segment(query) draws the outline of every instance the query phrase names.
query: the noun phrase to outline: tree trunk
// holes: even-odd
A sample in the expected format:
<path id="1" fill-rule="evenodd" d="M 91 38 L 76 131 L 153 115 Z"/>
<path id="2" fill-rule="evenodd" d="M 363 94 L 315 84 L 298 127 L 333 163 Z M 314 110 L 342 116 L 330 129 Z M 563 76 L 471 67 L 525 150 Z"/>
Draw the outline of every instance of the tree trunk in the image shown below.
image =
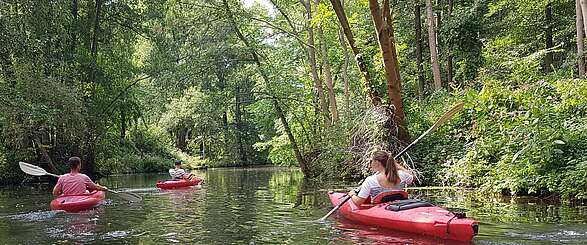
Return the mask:
<path id="1" fill-rule="evenodd" d="M 78 21 L 78 0 L 72 0 L 71 12 L 72 16 L 73 19 L 71 24 L 72 26 L 70 31 L 71 33 L 71 45 L 70 43 L 71 52 L 69 52 L 73 55 L 75 54 L 75 50 L 77 42 L 77 33 L 78 27 L 77 29 Z"/>
<path id="2" fill-rule="evenodd" d="M 243 141 L 243 129 L 242 124 L 241 107 L 241 103 L 240 88 L 238 84 L 236 87 L 235 85 L 235 120 L 236 136 L 239 158 L 242 164 L 246 165 L 246 163 L 248 163 L 247 157 L 247 153 L 244 146 Z"/>
<path id="3" fill-rule="evenodd" d="M 431 0 L 426 0 L 427 18 L 429 38 L 429 45 L 431 60 L 432 71 L 434 80 L 434 86 L 436 90 L 440 90 L 442 87 L 442 83 L 439 64 L 437 47 L 436 38 L 435 22 L 433 8 Z"/>
<path id="4" fill-rule="evenodd" d="M 336 122 L 339 119 L 337 106 L 332 77 L 326 41 L 322 28 L 319 26 L 317 30 L 320 41 L 321 52 L 323 71 L 328 92 L 328 97 L 332 119 L 332 123 Z M 319 5 L 320 0 L 316 0 L 316 5 Z"/>
<path id="5" fill-rule="evenodd" d="M 306 16 L 307 20 L 305 24 L 308 32 L 308 56 L 309 62 L 311 69 L 312 77 L 314 81 L 315 88 L 318 95 L 321 113 L 324 119 L 324 125 L 329 126 L 331 121 L 328 114 L 328 104 L 324 93 L 323 86 L 318 74 L 316 60 L 316 55 L 314 37 L 314 30 L 312 26 L 311 28 L 310 22 L 312 19 L 311 1 L 300 0 L 304 6 L 306 10 Z"/>
<path id="6" fill-rule="evenodd" d="M 580 4 L 580 0 L 576 0 L 576 39 L 577 47 L 578 61 L 577 59 L 578 67 L 578 72 L 579 78 L 583 78 L 585 75 L 585 69 L 584 48 L 584 43 L 583 38 L 584 40 L 583 23 L 583 17 L 582 10 Z"/>
<path id="7" fill-rule="evenodd" d="M 587 36 L 587 0 L 580 0 L 581 10 L 583 22 L 583 28 L 584 36 Z"/>
<path id="8" fill-rule="evenodd" d="M 381 105 L 381 98 L 372 84 L 371 77 L 369 73 L 366 65 L 364 62 L 362 55 L 357 47 L 345 13 L 340 0 L 330 0 L 334 10 L 341 25 L 344 33 L 354 55 L 358 67 L 365 80 L 365 86 L 367 90 L 368 95 L 371 101 L 372 105 L 377 106 Z"/>
<path id="9" fill-rule="evenodd" d="M 369 5 L 373 21 L 378 38 L 379 47 L 382 53 L 384 66 L 385 76 L 387 83 L 387 92 L 390 100 L 390 104 L 393 104 L 395 108 L 394 116 L 395 116 L 394 120 L 398 126 L 398 138 L 403 141 L 407 141 L 408 139 L 405 124 L 405 119 L 403 105 L 401 97 L 401 86 L 397 55 L 395 52 L 395 44 L 392 33 L 393 33 L 393 26 L 389 24 L 391 21 L 391 17 L 388 0 L 384 0 L 384 8 L 383 15 L 377 0 L 369 0 Z M 384 21 L 383 16 L 387 16 Z"/>
<path id="10" fill-rule="evenodd" d="M 33 142 L 37 147 L 37 148 L 41 154 L 41 156 L 44 161 L 49 172 L 54 173 L 58 173 L 57 169 L 56 169 L 54 164 L 50 155 L 45 148 L 40 137 L 39 136 L 35 134 L 33 137 Z"/>
<path id="11" fill-rule="evenodd" d="M 187 127 L 183 126 L 179 126 L 177 129 L 176 136 L 176 144 L 177 148 L 184 152 L 186 152 L 187 148 L 187 134 L 188 130 Z"/>
<path id="12" fill-rule="evenodd" d="M 344 61 L 342 65 L 342 69 L 343 69 L 342 75 L 344 91 L 344 106 L 347 114 L 350 110 L 350 102 L 349 77 L 348 73 L 349 55 L 348 50 L 346 45 L 347 45 L 344 41 L 344 34 L 342 28 L 341 28 L 339 32 L 339 39 L 341 46 L 343 50 Z"/>
<path id="13" fill-rule="evenodd" d="M 451 84 L 453 81 L 453 59 L 451 50 L 452 46 L 453 45 L 447 45 L 447 76 L 448 84 Z M 448 15 L 449 19 L 452 15 L 453 1 L 453 0 L 448 0 Z M 452 41 L 450 40 L 449 39 L 447 43 L 449 43 Z"/>
<path id="14" fill-rule="evenodd" d="M 552 50 L 551 50 L 554 46 L 553 42 L 552 19 L 552 7 L 551 3 L 548 3 L 545 8 L 545 40 L 546 48 L 548 51 L 545 56 L 544 61 L 544 71 L 549 74 L 552 70 L 553 61 L 554 59 Z"/>
<path id="15" fill-rule="evenodd" d="M 202 159 L 205 159 L 206 157 L 205 150 L 204 139 L 202 139 L 202 141 L 200 143 L 200 155 Z"/>
<path id="16" fill-rule="evenodd" d="M 100 14 L 101 8 L 101 4 L 102 6 L 101 0 L 96 0 L 95 3 L 95 8 L 93 25 L 93 29 L 91 41 L 91 48 L 90 48 L 93 65 L 95 68 L 97 65 L 97 46 L 99 31 Z M 95 84 L 96 78 L 96 70 L 98 69 L 93 68 L 91 74 L 90 81 Z"/>
<path id="17" fill-rule="evenodd" d="M 415 0 L 414 14 L 415 18 L 415 32 L 416 54 L 416 58 L 418 78 L 418 90 L 420 98 L 424 98 L 425 83 L 425 79 L 423 71 L 422 49 L 421 24 L 421 15 L 420 0 Z"/>
<path id="18" fill-rule="evenodd" d="M 343 48 L 343 51 L 344 61 L 342 65 L 342 69 L 343 69 L 342 75 L 344 95 L 345 111 L 348 113 L 350 110 L 350 91 L 349 87 L 350 87 L 348 71 L 349 58 L 349 54 L 346 45 L 346 43 L 344 43 L 344 36 L 343 38 L 344 33 L 342 33 L 342 28 L 339 33 L 339 40 Z"/>
<path id="19" fill-rule="evenodd" d="M 218 80 L 217 85 L 217 86 L 222 94 L 225 90 L 226 86 L 226 80 L 224 72 L 226 65 L 223 61 L 220 60 L 216 62 L 216 75 Z M 223 140 L 224 145 L 228 145 L 229 131 L 228 125 L 227 110 L 226 108 L 223 108 L 222 120 Z"/>
<path id="20" fill-rule="evenodd" d="M 231 25 L 238 37 L 245 45 L 248 48 L 253 60 L 259 69 L 260 74 L 270 95 L 274 95 L 273 90 L 271 89 L 269 77 L 268 76 L 263 68 L 258 55 L 254 48 L 244 36 L 240 31 L 237 25 L 233 15 L 229 7 L 227 0 L 223 0 L 223 4 L 227 13 L 229 20 Z M 282 124 L 290 142 L 293 151 L 297 161 L 304 176 L 309 176 L 309 170 L 305 161 L 300 151 L 294 136 L 288 123 L 284 113 L 276 98 L 272 96 L 271 101 L 276 113 L 280 120 Z"/>
<path id="21" fill-rule="evenodd" d="M 85 145 L 84 150 L 84 156 L 82 164 L 82 172 L 90 177 L 90 178 L 95 180 L 97 176 L 96 174 L 95 161 L 95 143 L 88 140 Z"/>
<path id="22" fill-rule="evenodd" d="M 344 57 L 344 61 L 342 65 L 342 73 L 344 96 L 344 109 L 346 113 L 350 113 L 350 99 L 349 80 L 348 69 L 349 59 L 349 55 L 347 45 L 344 40 L 344 32 L 342 27 L 339 22 L 340 31 L 339 29 L 338 35 L 339 41 L 342 48 L 343 55 Z M 341 0 L 341 4 L 344 9 L 344 0 Z"/>
<path id="23" fill-rule="evenodd" d="M 120 110 L 120 114 L 121 118 L 120 119 L 121 125 L 120 138 L 120 142 L 123 143 L 125 139 L 127 126 L 126 123 L 126 116 L 124 108 L 121 108 Z"/>

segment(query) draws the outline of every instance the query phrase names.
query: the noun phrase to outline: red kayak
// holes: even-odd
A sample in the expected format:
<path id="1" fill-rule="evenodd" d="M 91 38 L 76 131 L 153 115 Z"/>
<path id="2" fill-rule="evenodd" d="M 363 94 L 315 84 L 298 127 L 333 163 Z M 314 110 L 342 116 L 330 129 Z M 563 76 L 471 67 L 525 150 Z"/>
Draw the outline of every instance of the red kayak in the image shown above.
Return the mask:
<path id="1" fill-rule="evenodd" d="M 90 209 L 98 205 L 101 201 L 105 199 L 105 192 L 101 191 L 97 191 L 85 194 L 69 195 L 62 195 L 53 200 L 50 204 L 51 210 L 63 210 L 67 212 L 77 212 Z"/>
<path id="2" fill-rule="evenodd" d="M 437 237 L 444 239 L 463 241 L 471 241 L 474 236 L 478 234 L 478 225 L 477 221 L 466 218 L 442 208 L 423 201 L 412 199 L 407 199 L 407 193 L 402 191 L 400 193 L 404 200 L 398 200 L 376 204 L 365 204 L 357 206 L 350 199 L 337 210 L 347 219 L 369 225 L 373 225 L 389 229 Z M 335 206 L 346 197 L 345 193 L 328 192 L 331 203 Z"/>
<path id="3" fill-rule="evenodd" d="M 202 183 L 202 179 L 197 177 L 195 177 L 190 180 L 181 179 L 179 180 L 171 180 L 159 181 L 156 183 L 156 187 L 162 189 L 171 189 L 184 188 L 193 186 L 198 185 L 201 181 Z"/>

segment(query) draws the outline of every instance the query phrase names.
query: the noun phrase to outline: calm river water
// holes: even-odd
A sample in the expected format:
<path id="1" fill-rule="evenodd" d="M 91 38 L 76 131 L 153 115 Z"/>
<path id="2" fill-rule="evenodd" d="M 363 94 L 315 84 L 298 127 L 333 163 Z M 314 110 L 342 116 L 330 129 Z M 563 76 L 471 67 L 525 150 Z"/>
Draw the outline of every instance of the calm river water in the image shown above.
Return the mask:
<path id="1" fill-rule="evenodd" d="M 112 194 L 108 194 L 105 203 L 96 209 L 82 213 L 72 214 L 50 211 L 48 204 L 52 198 L 48 186 L 44 185 L 9 187 L 0 187 L 0 244 L 117 244 L 350 244 L 453 244 L 453 242 L 359 225 L 334 215 L 326 222 L 316 222 L 332 208 L 326 194 L 328 190 L 350 188 L 354 183 L 316 184 L 304 181 L 298 170 L 272 167 L 232 169 L 228 168 L 194 172 L 206 180 L 202 189 L 161 191 L 154 188 L 155 180 L 168 178 L 165 174 L 155 175 L 140 174 L 108 177 L 99 181 L 112 189 L 131 191 L 144 197 L 142 203 L 128 204 Z M 480 234 L 474 239 L 473 244 L 587 244 L 587 206 L 573 205 L 536 199 L 490 197 L 473 191 L 445 190 L 408 190 L 411 194 L 445 207 L 466 209 L 468 216 L 480 221 Z"/>

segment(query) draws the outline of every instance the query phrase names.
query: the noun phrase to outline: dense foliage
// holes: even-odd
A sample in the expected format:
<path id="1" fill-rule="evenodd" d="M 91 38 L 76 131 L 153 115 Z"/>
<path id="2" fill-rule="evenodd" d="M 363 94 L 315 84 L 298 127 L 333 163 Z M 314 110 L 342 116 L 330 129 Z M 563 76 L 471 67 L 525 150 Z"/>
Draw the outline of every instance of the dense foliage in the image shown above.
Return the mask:
<path id="1" fill-rule="evenodd" d="M 242 166 L 267 163 L 299 166 L 308 177 L 327 179 L 345 177 L 357 178 L 367 174 L 366 153 L 374 147 L 384 147 L 396 153 L 409 142 L 399 141 L 402 124 L 391 114 L 398 98 L 390 98 L 390 75 L 384 72 L 392 64 L 374 27 L 372 7 L 376 3 L 385 13 L 387 1 L 302 1 L 280 0 L 254 1 L 221 0 L 149 1 L 58 0 L 54 1 L 0 1 L 0 183 L 19 182 L 25 177 L 18 169 L 18 161 L 27 161 L 60 173 L 67 171 L 62 163 L 71 155 L 83 156 L 84 171 L 94 176 L 122 173 L 165 171 L 175 159 L 183 159 L 191 166 Z M 418 171 L 420 184 L 474 186 L 490 192 L 548 195 L 554 193 L 573 198 L 587 198 L 587 81 L 578 75 L 577 61 L 585 56 L 576 52 L 575 1 L 452 0 L 439 2 L 433 9 L 443 88 L 434 87 L 429 38 L 425 1 L 391 1 L 392 34 L 401 81 L 401 100 L 405 106 L 406 126 L 411 138 L 417 137 L 450 107 L 460 101 L 465 101 L 465 110 L 413 149 L 403 160 Z M 332 3 L 342 2 L 365 73 L 360 71 Z M 382 96 L 383 106 L 374 106 L 371 94 Z"/>

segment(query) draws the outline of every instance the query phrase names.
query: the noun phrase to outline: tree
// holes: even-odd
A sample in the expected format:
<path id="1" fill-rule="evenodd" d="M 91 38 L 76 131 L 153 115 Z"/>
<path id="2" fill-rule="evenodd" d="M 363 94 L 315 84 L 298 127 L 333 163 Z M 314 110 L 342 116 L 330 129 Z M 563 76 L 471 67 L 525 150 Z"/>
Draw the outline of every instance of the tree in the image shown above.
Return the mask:
<path id="1" fill-rule="evenodd" d="M 315 86 L 316 92 L 318 96 L 320 108 L 321 113 L 324 118 L 324 123 L 327 127 L 331 124 L 331 120 L 328 114 L 328 103 L 323 89 L 322 82 L 319 77 L 317 68 L 316 59 L 316 50 L 314 38 L 314 28 L 309 24 L 312 19 L 312 15 L 311 0 L 300 0 L 304 6 L 306 10 L 306 14 L 307 22 L 305 23 L 306 29 L 308 33 L 308 58 L 311 70 L 312 76 Z"/>
<path id="2" fill-rule="evenodd" d="M 434 21 L 435 21 L 433 9 L 432 0 L 426 0 L 427 17 L 429 40 L 429 44 L 431 63 L 435 89 L 438 90 L 442 88 L 442 80 L 441 78 L 439 62 L 437 46 L 437 38 Z"/>
<path id="3" fill-rule="evenodd" d="M 425 78 L 423 68 L 422 47 L 421 26 L 422 28 L 421 21 L 421 15 L 420 0 L 415 0 L 414 9 L 414 16 L 415 36 L 416 54 L 415 52 L 416 58 L 416 62 L 418 81 L 418 87 L 419 97 L 423 98 L 425 91 Z"/>
<path id="4" fill-rule="evenodd" d="M 545 44 L 547 52 L 544 59 L 544 70 L 548 73 L 552 71 L 552 69 L 554 57 L 552 50 L 551 50 L 554 46 L 553 41 L 552 18 L 552 4 L 548 3 L 545 8 L 544 13 L 545 11 Z"/>
<path id="5" fill-rule="evenodd" d="M 305 176 L 309 175 L 307 164 L 301 153 L 300 149 L 299 149 L 295 138 L 292 132 L 283 110 L 279 104 L 278 100 L 274 97 L 274 93 L 271 87 L 269 77 L 263 67 L 260 59 L 255 48 L 250 43 L 242 33 L 238 27 L 228 3 L 228 0 L 223 0 L 223 5 L 226 12 L 228 16 L 228 20 L 237 36 L 245 45 L 249 49 L 248 51 L 252 57 L 253 61 L 256 65 L 263 81 L 264 80 L 265 88 L 271 97 L 270 99 L 275 111 L 279 118 L 285 130 L 295 156 L 297 160 L 301 170 Z"/>
<path id="6" fill-rule="evenodd" d="M 352 31 L 349 24 L 345 13 L 340 0 L 330 0 L 337 17 L 345 35 L 347 41 L 355 57 L 355 60 L 358 67 L 363 76 L 364 81 L 364 85 L 367 90 L 367 94 L 370 99 L 372 105 L 377 106 L 381 105 L 381 99 L 379 95 L 372 85 L 371 76 L 363 59 L 363 55 L 360 51 L 356 45 Z"/>
<path id="7" fill-rule="evenodd" d="M 390 104 L 393 104 L 395 109 L 394 116 L 395 116 L 394 120 L 398 126 L 398 137 L 400 140 L 407 141 L 408 139 L 407 129 L 405 124 L 403 104 L 401 96 L 401 86 L 399 70 L 399 66 L 395 49 L 395 42 L 393 36 L 393 27 L 391 23 L 391 17 L 389 3 L 387 0 L 384 1 L 384 10 L 382 11 L 377 0 L 369 0 L 369 4 L 373 21 L 377 35 L 380 49 L 383 55 L 383 60 L 385 73 L 385 77 L 387 82 L 387 92 L 390 100 Z"/>
<path id="8" fill-rule="evenodd" d="M 585 75 L 585 70 L 584 47 L 584 43 L 583 20 L 583 16 L 581 6 L 581 0 L 576 0 L 576 35 L 577 53 L 578 59 L 577 57 L 578 74 L 579 78 L 583 78 Z"/>
<path id="9" fill-rule="evenodd" d="M 329 58 L 327 46 L 322 27 L 318 26 L 317 30 L 320 41 L 321 52 L 322 60 L 323 72 L 326 83 L 327 88 L 331 115 L 333 123 L 339 120 L 338 111 L 332 76 Z M 315 2 L 317 6 L 320 2 L 320 0 L 316 0 Z"/>

